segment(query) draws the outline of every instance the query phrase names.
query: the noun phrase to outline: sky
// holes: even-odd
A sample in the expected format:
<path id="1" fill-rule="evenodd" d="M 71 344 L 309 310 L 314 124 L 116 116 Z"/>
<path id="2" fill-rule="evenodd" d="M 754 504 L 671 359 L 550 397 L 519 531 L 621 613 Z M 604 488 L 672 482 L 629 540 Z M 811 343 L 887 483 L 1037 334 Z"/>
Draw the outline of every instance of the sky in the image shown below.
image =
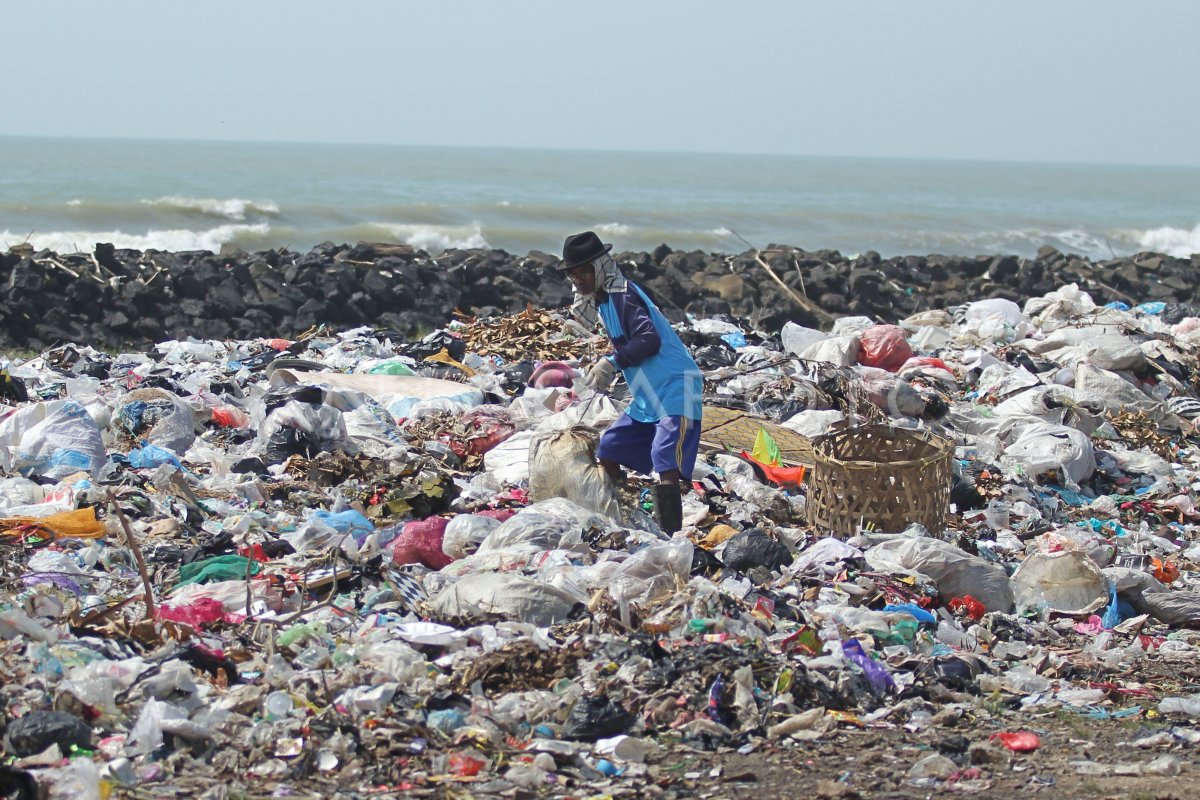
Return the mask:
<path id="1" fill-rule="evenodd" d="M 1200 165 L 1199 4 L 1193 0 L 954 2 L 610 0 L 604 3 L 448 0 L 421 2 L 211 0 L 205 3 L 63 1 L 6 5 L 1 135 L 322 142 L 1107 163 Z"/>

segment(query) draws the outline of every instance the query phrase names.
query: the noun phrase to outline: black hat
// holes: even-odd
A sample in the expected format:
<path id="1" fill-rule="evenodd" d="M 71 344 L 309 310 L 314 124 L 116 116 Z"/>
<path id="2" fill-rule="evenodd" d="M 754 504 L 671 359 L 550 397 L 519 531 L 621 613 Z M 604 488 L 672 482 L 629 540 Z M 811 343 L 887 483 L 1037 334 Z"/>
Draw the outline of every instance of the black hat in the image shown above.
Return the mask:
<path id="1" fill-rule="evenodd" d="M 603 244 L 592 230 L 566 237 L 563 249 L 563 260 L 556 268 L 560 270 L 567 270 L 590 262 L 611 250 L 613 244 Z"/>

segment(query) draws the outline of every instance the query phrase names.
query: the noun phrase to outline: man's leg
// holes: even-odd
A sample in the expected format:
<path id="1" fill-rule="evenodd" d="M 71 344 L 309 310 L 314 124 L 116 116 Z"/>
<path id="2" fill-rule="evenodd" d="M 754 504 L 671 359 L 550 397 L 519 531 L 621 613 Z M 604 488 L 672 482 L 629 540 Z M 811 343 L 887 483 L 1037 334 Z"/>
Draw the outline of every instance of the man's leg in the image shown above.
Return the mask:
<path id="1" fill-rule="evenodd" d="M 624 483 L 625 477 L 622 466 L 647 474 L 654 469 L 649 451 L 656 432 L 656 426 L 651 423 L 643 423 L 635 421 L 626 414 L 623 414 L 601 435 L 597 449 L 597 458 L 599 463 L 616 483 Z"/>
<path id="2" fill-rule="evenodd" d="M 694 465 L 699 442 L 700 422 L 684 417 L 664 417 L 658 422 L 651 455 L 655 471 L 659 474 L 659 484 L 654 488 L 656 513 L 659 525 L 665 533 L 674 534 L 682 528 L 682 510 L 681 477 L 690 477 Z"/>

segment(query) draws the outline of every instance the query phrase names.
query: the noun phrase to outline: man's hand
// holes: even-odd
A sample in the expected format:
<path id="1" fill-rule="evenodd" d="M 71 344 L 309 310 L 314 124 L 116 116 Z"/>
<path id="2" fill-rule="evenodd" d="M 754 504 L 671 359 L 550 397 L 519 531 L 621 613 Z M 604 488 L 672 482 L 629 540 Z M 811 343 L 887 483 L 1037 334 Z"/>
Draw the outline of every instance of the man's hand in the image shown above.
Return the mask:
<path id="1" fill-rule="evenodd" d="M 605 357 L 592 366 L 585 377 L 585 384 L 597 392 L 603 392 L 608 390 L 614 381 L 616 374 L 616 368 L 611 359 Z"/>

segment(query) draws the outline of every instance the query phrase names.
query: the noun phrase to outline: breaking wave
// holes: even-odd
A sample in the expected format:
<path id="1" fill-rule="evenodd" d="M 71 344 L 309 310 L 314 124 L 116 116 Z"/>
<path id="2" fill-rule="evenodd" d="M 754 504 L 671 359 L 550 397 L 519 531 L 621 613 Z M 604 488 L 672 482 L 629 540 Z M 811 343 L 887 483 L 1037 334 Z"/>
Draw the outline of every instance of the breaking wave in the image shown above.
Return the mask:
<path id="1" fill-rule="evenodd" d="M 277 204 L 267 201 L 262 202 L 236 198 L 197 198 L 177 196 L 167 196 L 152 200 L 141 200 L 143 204 L 227 219 L 233 221 L 245 221 L 248 214 L 264 216 L 277 216 L 281 210 Z"/>
<path id="2" fill-rule="evenodd" d="M 368 227 L 382 232 L 395 241 L 407 244 L 430 253 L 439 253 L 448 249 L 479 249 L 492 247 L 485 238 L 480 225 L 464 225 L 436 226 L 413 224 L 373 223 Z"/>
<path id="3" fill-rule="evenodd" d="M 1161 252 L 1172 256 L 1185 258 L 1200 252 L 1200 223 L 1190 230 L 1166 226 L 1141 232 L 1138 237 L 1138 241 L 1144 249 L 1156 252 Z"/>
<path id="4" fill-rule="evenodd" d="M 604 236 L 628 236 L 632 231 L 632 227 L 626 224 L 615 222 L 610 223 L 603 223 L 595 225 L 594 229 L 597 234 Z"/>
<path id="5" fill-rule="evenodd" d="M 143 234 L 127 233 L 120 231 L 57 231 L 28 234 L 19 234 L 6 230 L 0 233 L 0 249 L 28 242 L 37 250 L 47 249 L 62 253 L 92 251 L 97 243 L 110 243 L 121 249 L 176 251 L 206 250 L 216 253 L 226 244 L 234 244 L 245 249 L 253 249 L 266 246 L 272 230 L 266 222 L 247 225 L 228 224 L 205 230 L 151 230 Z"/>

